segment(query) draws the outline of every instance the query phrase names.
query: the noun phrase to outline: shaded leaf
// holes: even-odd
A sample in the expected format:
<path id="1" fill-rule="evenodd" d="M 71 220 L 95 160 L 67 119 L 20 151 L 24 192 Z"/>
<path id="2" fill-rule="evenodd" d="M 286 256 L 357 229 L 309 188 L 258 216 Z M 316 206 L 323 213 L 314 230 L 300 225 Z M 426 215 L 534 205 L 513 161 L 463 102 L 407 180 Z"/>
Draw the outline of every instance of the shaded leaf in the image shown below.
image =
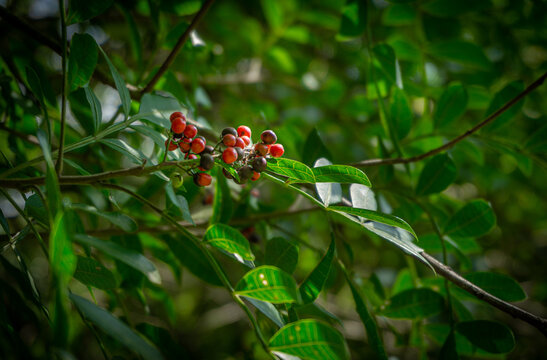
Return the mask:
<path id="1" fill-rule="evenodd" d="M 478 237 L 486 234 L 496 225 L 496 217 L 489 203 L 484 200 L 474 200 L 464 206 L 451 217 L 444 229 L 444 234 L 456 237 Z"/>
<path id="2" fill-rule="evenodd" d="M 70 298 L 74 304 L 87 320 L 88 320 L 99 328 L 105 333 L 121 343 L 130 350 L 148 360 L 156 360 L 163 359 L 162 355 L 154 346 L 150 344 L 120 320 L 104 309 L 81 297 L 75 294 L 69 294 Z"/>
<path id="3" fill-rule="evenodd" d="M 101 104 L 92 89 L 85 85 L 84 89 L 88 103 L 89 101 L 89 106 L 90 104 L 93 121 L 93 125 L 92 127 L 93 131 L 92 135 L 96 133 L 100 126 L 102 121 L 102 111 Z"/>
<path id="4" fill-rule="evenodd" d="M 189 271 L 197 277 L 210 284 L 222 287 L 223 283 L 222 283 L 208 259 L 204 254 L 202 250 L 189 239 L 182 237 L 179 233 L 174 237 L 165 237 L 163 238 L 169 248 L 182 265 L 186 267 Z"/>
<path id="5" fill-rule="evenodd" d="M 411 107 L 408 99 L 404 91 L 398 87 L 394 87 L 392 94 L 391 103 L 391 110 L 390 114 L 398 139 L 402 139 L 406 137 L 410 131 L 412 126 L 413 115 Z"/>
<path id="6" fill-rule="evenodd" d="M 357 37 L 363 34 L 366 28 L 367 20 L 367 7 L 365 1 L 355 0 L 347 0 L 342 10 L 342 14 L 339 31 L 337 37 L 340 40 L 345 40 Z"/>
<path id="7" fill-rule="evenodd" d="M 441 313 L 444 309 L 444 298 L 437 293 L 429 289 L 423 288 L 418 289 L 412 289 L 406 290 L 397 294 L 390 299 L 389 303 L 382 312 L 382 315 L 390 318 L 405 319 L 417 319 L 424 318 Z"/>
<path id="8" fill-rule="evenodd" d="M 312 303 L 318 296 L 322 289 L 329 275 L 335 253 L 335 241 L 333 237 L 326 253 L 318 264 L 300 286 L 299 289 L 303 304 Z"/>
<path id="9" fill-rule="evenodd" d="M 266 243 L 265 256 L 264 260 L 265 264 L 275 266 L 290 274 L 293 273 L 296 268 L 298 260 L 298 254 L 299 252 L 298 247 L 281 237 L 276 237 L 271 239 Z"/>
<path id="10" fill-rule="evenodd" d="M 247 296 L 246 300 L 248 301 L 277 325 L 277 326 L 282 327 L 286 324 L 285 323 L 279 312 L 275 306 L 268 302 L 259 300 Z"/>
<path id="11" fill-rule="evenodd" d="M 396 58 L 395 53 L 392 47 L 387 44 L 382 43 L 375 46 L 372 50 L 384 74 L 391 83 L 395 84 L 397 76 L 396 73 Z"/>
<path id="12" fill-rule="evenodd" d="M 187 110 L 183 108 L 177 99 L 172 96 L 166 96 L 155 94 L 145 94 L 142 98 L 140 103 L 139 114 L 141 117 L 158 125 L 164 128 L 170 128 L 170 122 L 169 118 L 170 114 L 176 111 L 179 111 L 185 115 L 187 115 Z"/>
<path id="13" fill-rule="evenodd" d="M 306 165 L 310 166 L 314 164 L 314 162 L 320 158 L 324 158 L 332 160 L 332 155 L 322 140 L 319 133 L 316 128 L 313 128 L 308 135 L 304 144 L 302 156 L 303 161 Z"/>
<path id="14" fill-rule="evenodd" d="M 297 356 L 303 359 L 324 359 L 341 360 L 350 358 L 345 341 L 341 333 L 329 325 L 320 321 L 310 319 L 306 319 L 291 323 L 282 328 L 273 335 L 269 342 L 269 348 L 275 354 L 280 353 L 284 353 Z"/>
<path id="15" fill-rule="evenodd" d="M 473 272 L 475 273 L 466 274 L 464 277 L 471 282 L 489 293 L 505 301 L 512 302 L 526 300 L 526 294 L 517 281 L 506 275 L 490 272 Z"/>
<path id="16" fill-rule="evenodd" d="M 127 232 L 134 232 L 138 230 L 137 223 L 129 216 L 119 212 L 107 212 L 99 210 L 92 206 L 84 204 L 71 204 L 72 208 L 90 213 L 103 218 L 109 221 L 114 225 Z"/>
<path id="17" fill-rule="evenodd" d="M 67 285 L 75 270 L 77 261 L 72 248 L 72 243 L 70 238 L 69 229 L 67 222 L 67 217 L 63 211 L 57 213 L 57 214 L 52 225 L 49 247 L 49 257 L 52 270 L 56 277 L 58 282 L 58 287 L 63 287 Z"/>
<path id="18" fill-rule="evenodd" d="M 481 47 L 475 44 L 459 40 L 451 40 L 447 41 L 441 42 L 431 44 L 427 50 L 432 55 L 441 59 L 455 62 L 473 69 L 475 69 L 487 71 L 491 69 L 491 63 L 484 53 Z"/>
<path id="19" fill-rule="evenodd" d="M 265 265 L 258 267 L 247 272 L 244 276 L 238 283 L 235 289 L 235 294 L 255 299 L 272 303 L 292 303 L 298 301 L 298 293 L 295 281 L 291 276 L 277 267 Z"/>
<path id="20" fill-rule="evenodd" d="M 213 201 L 213 213 L 210 220 L 210 224 L 221 223 L 227 223 L 230 219 L 232 215 L 233 209 L 233 204 L 229 187 L 227 181 L 226 177 L 222 173 L 222 168 L 217 166 L 216 173 L 216 178 L 215 191 Z"/>
<path id="21" fill-rule="evenodd" d="M 73 24 L 85 21 L 95 17 L 99 15 L 108 9 L 112 4 L 114 0 L 96 0 L 92 1 L 70 0 L 69 5 L 69 10 L 67 18 L 67 24 Z"/>
<path id="22" fill-rule="evenodd" d="M 348 273 L 344 270 L 344 274 L 351 291 L 355 304 L 357 312 L 366 330 L 369 342 L 375 351 L 377 359 L 387 359 L 387 355 L 384 346 L 377 324 L 373 316 L 369 311 L 358 289 L 354 284 Z"/>
<path id="23" fill-rule="evenodd" d="M 160 275 L 155 265 L 142 254 L 134 250 L 129 249 L 111 241 L 105 241 L 86 235 L 78 234 L 74 236 L 74 240 L 84 245 L 95 247 L 102 252 L 123 263 L 140 272 L 148 278 L 152 283 L 159 284 L 161 283 Z"/>
<path id="24" fill-rule="evenodd" d="M 70 45 L 70 54 L 68 60 L 67 80 L 68 82 L 70 91 L 76 90 L 78 87 L 86 85 L 90 80 L 96 66 L 98 58 L 98 50 L 96 42 L 90 34 L 79 34 L 77 33 L 73 35 Z"/>
<path id="25" fill-rule="evenodd" d="M 131 159 L 134 163 L 138 164 L 142 164 L 143 158 L 139 152 L 130 146 L 124 141 L 120 139 L 102 139 L 100 142 L 106 145 L 112 149 L 126 156 Z"/>
<path id="26" fill-rule="evenodd" d="M 435 123 L 437 127 L 442 127 L 448 125 L 462 116 L 466 110 L 468 99 L 467 91 L 463 85 L 459 83 L 453 83 L 448 86 L 442 94 L 436 105 L 433 117 Z"/>
<path id="27" fill-rule="evenodd" d="M 125 82 L 116 69 L 110 60 L 107 55 L 101 47 L 98 48 L 102 53 L 108 65 L 121 101 L 123 110 L 126 116 L 129 116 L 130 111 L 131 107 L 131 100 L 129 91 L 126 86 Z M 142 101 L 141 104 L 142 107 Z"/>
<path id="28" fill-rule="evenodd" d="M 108 290 L 116 288 L 117 286 L 113 273 L 106 268 L 99 262 L 92 258 L 86 257 L 78 256 L 76 270 L 74 274 L 74 278 L 86 285 L 95 287 L 104 290 Z"/>
<path id="29" fill-rule="evenodd" d="M 458 323 L 456 327 L 457 332 L 464 336 L 474 345 L 482 349 L 491 353 L 500 354 L 507 353 L 513 350 L 515 343 L 513 334 L 507 326 L 499 323 L 485 320 L 475 320 L 473 321 L 467 321 Z"/>
<path id="30" fill-rule="evenodd" d="M 508 84 L 501 90 L 495 94 L 486 111 L 484 117 L 488 117 L 499 109 L 509 101 L 515 97 L 524 90 L 524 82 L 519 80 L 518 81 L 514 81 Z M 512 119 L 517 113 L 521 111 L 524 102 L 521 99 L 520 101 L 505 111 L 500 115 L 491 123 L 486 126 L 486 129 L 491 130 L 498 129 Z"/>
<path id="31" fill-rule="evenodd" d="M 416 189 L 416 195 L 426 195 L 440 192 L 447 188 L 456 178 L 457 174 L 457 170 L 455 165 L 451 158 L 446 154 L 439 154 L 430 159 L 425 165 L 420 175 Z"/>
<path id="32" fill-rule="evenodd" d="M 48 209 L 50 213 L 49 219 L 54 219 L 57 212 L 61 210 L 61 194 L 57 176 L 51 155 L 50 145 L 44 132 L 39 128 L 37 135 L 43 154 L 46 164 L 46 177 L 45 182 L 47 195 Z"/>

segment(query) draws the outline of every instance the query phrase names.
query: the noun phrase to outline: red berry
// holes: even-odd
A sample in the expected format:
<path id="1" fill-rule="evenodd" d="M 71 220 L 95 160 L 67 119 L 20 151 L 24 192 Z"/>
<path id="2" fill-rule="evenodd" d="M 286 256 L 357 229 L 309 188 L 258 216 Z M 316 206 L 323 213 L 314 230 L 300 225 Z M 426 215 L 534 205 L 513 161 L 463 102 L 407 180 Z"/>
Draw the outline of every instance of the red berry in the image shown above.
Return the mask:
<path id="1" fill-rule="evenodd" d="M 284 148 L 282 144 L 275 144 L 270 146 L 270 153 L 274 158 L 281 157 L 284 153 Z"/>
<path id="2" fill-rule="evenodd" d="M 205 149 L 205 141 L 201 138 L 197 138 L 193 140 L 191 144 L 191 149 L 194 153 L 199 154 Z"/>
<path id="3" fill-rule="evenodd" d="M 265 130 L 261 135 L 261 140 L 266 144 L 273 144 L 277 141 L 277 137 L 275 133 L 271 130 Z"/>
<path id="4" fill-rule="evenodd" d="M 186 153 L 191 150 L 191 145 L 188 143 L 184 141 L 181 141 L 179 144 L 179 146 L 182 152 Z"/>
<path id="5" fill-rule="evenodd" d="M 244 141 L 245 145 L 246 146 L 250 145 L 251 141 L 251 138 L 247 136 L 241 136 L 240 138 Z"/>
<path id="6" fill-rule="evenodd" d="M 194 138 L 197 134 L 198 130 L 197 129 L 194 125 L 190 124 L 188 124 L 184 130 L 184 135 L 188 138 Z"/>
<path id="7" fill-rule="evenodd" d="M 247 126 L 242 125 L 237 128 L 237 132 L 240 137 L 243 136 L 248 136 L 250 139 L 251 135 L 251 131 L 249 127 Z"/>
<path id="8" fill-rule="evenodd" d="M 176 150 L 178 147 L 178 145 L 171 140 L 170 144 L 168 138 L 165 142 L 166 147 L 169 142 L 169 146 L 168 150 L 171 151 Z"/>
<path id="9" fill-rule="evenodd" d="M 171 129 L 175 134 L 179 134 L 184 132 L 186 127 L 186 122 L 180 117 L 173 119 L 173 121 L 171 123 Z"/>
<path id="10" fill-rule="evenodd" d="M 254 181 L 258 180 L 260 178 L 261 174 L 255 171 L 253 171 L 253 176 L 252 174 L 251 180 Z"/>
<path id="11" fill-rule="evenodd" d="M 245 144 L 244 140 L 242 138 L 238 137 L 236 139 L 235 147 L 240 147 L 238 148 L 244 149 L 246 145 Z"/>
<path id="12" fill-rule="evenodd" d="M 205 186 L 207 186 L 211 184 L 212 179 L 211 175 L 210 175 L 206 173 L 196 173 L 195 175 L 194 173 L 193 179 L 196 185 L 204 187 Z"/>
<path id="13" fill-rule="evenodd" d="M 197 155 L 193 154 L 187 154 L 187 158 L 190 160 L 197 159 Z"/>
<path id="14" fill-rule="evenodd" d="M 227 147 L 229 148 L 225 149 L 222 155 L 222 157 L 223 161 L 227 164 L 231 164 L 237 160 L 238 156 L 237 151 L 232 147 Z"/>
<path id="15" fill-rule="evenodd" d="M 269 147 L 268 145 L 261 143 L 257 143 L 254 148 L 255 152 L 256 153 L 261 156 L 265 156 L 268 153 Z"/>
<path id="16" fill-rule="evenodd" d="M 223 141 L 224 145 L 229 146 L 227 147 L 232 147 L 236 145 L 236 138 L 234 135 L 230 134 L 225 134 L 223 137 Z"/>
<path id="17" fill-rule="evenodd" d="M 180 112 L 174 112 L 170 115 L 170 119 L 171 123 L 175 118 L 182 118 L 184 121 L 185 119 L 184 115 Z"/>

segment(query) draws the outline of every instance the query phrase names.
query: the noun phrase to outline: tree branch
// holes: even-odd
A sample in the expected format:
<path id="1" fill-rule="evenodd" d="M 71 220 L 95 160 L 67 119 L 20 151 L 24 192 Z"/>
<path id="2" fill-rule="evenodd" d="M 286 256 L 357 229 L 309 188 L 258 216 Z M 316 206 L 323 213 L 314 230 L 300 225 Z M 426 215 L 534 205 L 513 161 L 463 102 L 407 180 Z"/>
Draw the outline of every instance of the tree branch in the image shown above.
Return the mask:
<path id="1" fill-rule="evenodd" d="M 478 124 L 464 133 L 441 146 L 419 155 L 411 157 L 404 157 L 384 159 L 379 158 L 366 160 L 351 164 L 350 165 L 358 167 L 362 167 L 399 164 L 406 164 L 419 161 L 449 149 L 459 142 L 476 132 L 486 125 L 494 120 L 521 100 L 530 93 L 540 86 L 547 78 L 547 73 L 546 72 L 524 90 L 508 102 L 495 112 Z"/>
<path id="2" fill-rule="evenodd" d="M 424 257 L 435 270 L 439 274 L 447 279 L 456 285 L 479 299 L 484 301 L 504 312 L 514 317 L 524 321 L 538 329 L 543 335 L 547 337 L 547 319 L 539 317 L 500 299 L 487 292 L 464 278 L 448 266 L 442 263 L 432 256 L 424 252 L 419 253 Z"/>
<path id="3" fill-rule="evenodd" d="M 146 86 L 141 90 L 140 94 L 141 96 L 146 93 L 152 91 L 154 87 L 159 80 L 168 69 L 175 59 L 182 47 L 185 43 L 189 37 L 191 33 L 195 28 L 204 16 L 215 0 L 207 0 L 203 5 L 190 24 L 178 40 L 175 46 L 164 62 L 156 73 Z"/>
<path id="4" fill-rule="evenodd" d="M 96 183 L 110 179 L 129 176 L 144 176 L 167 167 L 178 166 L 184 166 L 195 165 L 199 163 L 199 160 L 193 159 L 194 160 L 171 161 L 167 161 L 154 166 L 145 167 L 144 165 L 141 165 L 125 169 L 109 171 L 91 175 L 79 176 L 63 176 L 59 177 L 59 185 L 70 185 L 89 184 Z M 32 185 L 43 185 L 45 182 L 45 177 L 36 177 L 32 178 L 22 178 L 0 179 L 0 186 L 8 188 L 23 188 Z"/>

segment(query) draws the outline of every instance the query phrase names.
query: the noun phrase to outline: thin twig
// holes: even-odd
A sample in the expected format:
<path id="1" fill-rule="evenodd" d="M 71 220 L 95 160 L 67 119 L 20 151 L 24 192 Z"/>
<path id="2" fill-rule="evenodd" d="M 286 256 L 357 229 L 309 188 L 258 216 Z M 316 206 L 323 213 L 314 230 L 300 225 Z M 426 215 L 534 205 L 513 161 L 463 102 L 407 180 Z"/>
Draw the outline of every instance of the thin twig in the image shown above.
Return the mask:
<path id="1" fill-rule="evenodd" d="M 140 93 L 141 96 L 146 93 L 152 91 L 154 87 L 159 80 L 168 69 L 175 59 L 182 47 L 185 43 L 189 37 L 191 33 L 196 27 L 209 9 L 214 1 L 215 0 L 207 0 L 203 5 L 190 24 L 178 40 L 175 46 L 170 53 L 154 76 L 142 90 Z"/>
<path id="2" fill-rule="evenodd" d="M 67 40 L 66 17 L 64 0 L 59 0 L 59 8 L 61 24 L 61 28 L 62 38 L 61 42 L 62 54 L 61 53 L 62 61 L 62 68 L 61 103 L 61 118 L 58 156 L 55 168 L 56 168 L 57 176 L 60 177 L 62 173 L 63 165 L 63 155 L 65 138 L 66 112 L 67 88 Z"/>
<path id="3" fill-rule="evenodd" d="M 542 85 L 547 78 L 547 73 L 545 73 L 524 90 L 508 102 L 495 112 L 478 124 L 464 133 L 441 146 L 419 155 L 410 157 L 403 157 L 384 159 L 370 159 L 351 164 L 352 166 L 361 167 L 400 164 L 406 164 L 419 161 L 449 149 L 459 142 L 468 137 L 479 130 L 483 127 L 497 118 L 537 88 Z"/>
<path id="4" fill-rule="evenodd" d="M 424 252 L 419 253 L 425 258 L 438 274 L 444 277 L 456 285 L 479 299 L 488 303 L 498 309 L 512 316 L 528 323 L 538 329 L 543 335 L 547 337 L 547 319 L 542 318 L 502 300 L 487 292 L 464 278 L 448 266 L 442 263 L 432 256 Z"/>

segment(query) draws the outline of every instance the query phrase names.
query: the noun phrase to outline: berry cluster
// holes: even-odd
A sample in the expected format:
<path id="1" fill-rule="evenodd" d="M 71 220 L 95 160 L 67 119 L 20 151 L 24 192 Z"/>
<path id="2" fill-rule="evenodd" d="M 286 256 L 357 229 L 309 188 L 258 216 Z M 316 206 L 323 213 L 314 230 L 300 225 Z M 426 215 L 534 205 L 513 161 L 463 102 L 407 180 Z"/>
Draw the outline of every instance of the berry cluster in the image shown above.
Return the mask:
<path id="1" fill-rule="evenodd" d="M 200 162 L 198 168 L 200 172 L 190 171 L 196 186 L 207 186 L 211 184 L 212 178 L 207 172 L 214 167 L 215 158 L 220 156 L 224 163 L 232 166 L 238 172 L 239 182 L 223 167 L 223 173 L 227 178 L 232 179 L 239 184 L 244 184 L 250 179 L 254 182 L 260 177 L 260 173 L 267 168 L 267 156 L 280 157 L 285 152 L 282 144 L 276 144 L 277 136 L 272 130 L 266 130 L 261 135 L 261 143 L 252 144 L 250 127 L 242 125 L 235 129 L 231 127 L 226 128 L 222 131 L 219 142 L 214 147 L 206 144 L 206 139 L 202 136 L 197 136 L 198 130 L 194 125 L 186 123 L 186 119 L 181 112 L 175 112 L 170 115 L 171 127 L 170 135 L 164 144 L 169 151 L 173 151 L 179 148 L 185 155 L 185 159 L 197 159 L 199 154 Z M 217 149 L 222 154 L 216 154 Z"/>

